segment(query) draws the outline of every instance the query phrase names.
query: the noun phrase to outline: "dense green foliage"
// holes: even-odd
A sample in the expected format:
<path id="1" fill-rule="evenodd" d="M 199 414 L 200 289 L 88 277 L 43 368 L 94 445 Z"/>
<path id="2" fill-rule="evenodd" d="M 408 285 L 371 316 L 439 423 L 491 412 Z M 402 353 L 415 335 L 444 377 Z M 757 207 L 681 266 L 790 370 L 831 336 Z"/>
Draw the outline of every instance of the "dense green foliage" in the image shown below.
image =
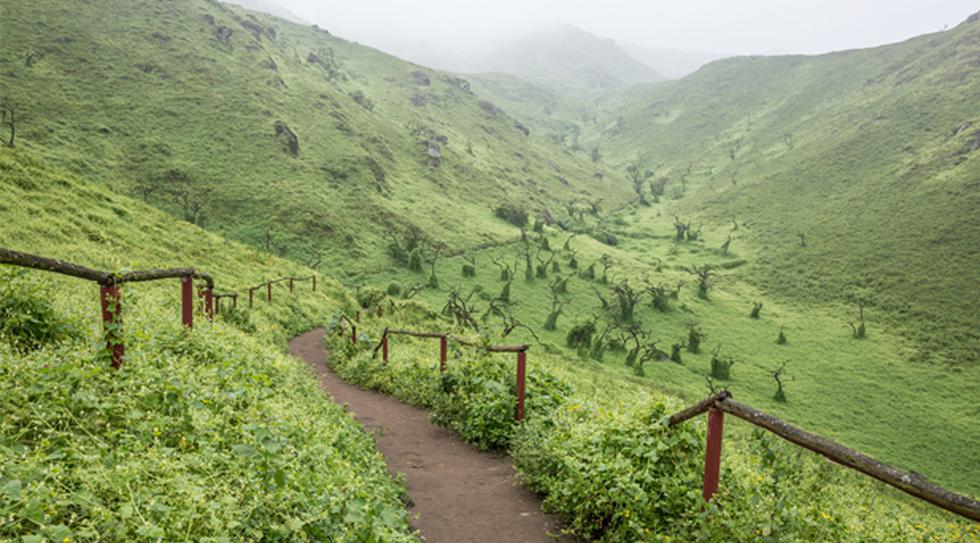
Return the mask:
<path id="1" fill-rule="evenodd" d="M 588 540 L 611 542 L 658 541 L 870 541 L 893 542 L 968 541 L 980 537 L 978 527 L 942 513 L 824 461 L 807 452 L 736 424 L 726 429 L 725 456 L 720 493 L 706 510 L 701 499 L 704 431 L 700 420 L 669 428 L 666 419 L 683 404 L 654 390 L 644 381 L 630 381 L 601 364 L 569 363 L 566 357 L 533 350 L 529 356 L 527 419 L 523 424 L 514 424 L 514 367 L 508 354 L 480 354 L 473 348 L 452 344 L 445 373 L 438 372 L 438 341 L 391 335 L 389 363 L 373 351 L 385 327 L 448 331 L 453 326 L 414 302 L 400 302 L 383 318 L 361 320 L 357 346 L 335 327 L 326 340 L 334 356 L 329 363 L 344 379 L 431 409 L 433 420 L 451 427 L 476 446 L 508 449 L 527 487 L 546 495 L 545 507 L 564 518 L 568 530 Z"/>
<path id="2" fill-rule="evenodd" d="M 329 310 L 351 304 L 336 284 L 322 278 L 317 293 L 297 289 L 293 296 L 280 284 L 273 305 L 260 301 L 255 308 L 224 309 L 213 325 L 198 317 L 193 332 L 180 327 L 177 280 L 122 286 L 122 300 L 126 364 L 113 371 L 102 356 L 97 285 L 40 271 L 4 271 L 0 283 L 3 292 L 0 378 L 0 539 L 22 541 L 217 541 L 250 540 L 414 541 L 401 500 L 405 488 L 391 480 L 371 439 L 343 409 L 323 397 L 305 365 L 280 353 L 287 337 L 325 321 Z M 36 163 L 25 151 L 0 155 L 0 187 L 21 205 L 7 209 L 0 230 L 0 245 L 71 259 L 80 264 L 116 270 L 193 264 L 213 274 L 221 291 L 239 289 L 281 275 L 309 275 L 309 270 L 221 239 L 140 204 Z"/>

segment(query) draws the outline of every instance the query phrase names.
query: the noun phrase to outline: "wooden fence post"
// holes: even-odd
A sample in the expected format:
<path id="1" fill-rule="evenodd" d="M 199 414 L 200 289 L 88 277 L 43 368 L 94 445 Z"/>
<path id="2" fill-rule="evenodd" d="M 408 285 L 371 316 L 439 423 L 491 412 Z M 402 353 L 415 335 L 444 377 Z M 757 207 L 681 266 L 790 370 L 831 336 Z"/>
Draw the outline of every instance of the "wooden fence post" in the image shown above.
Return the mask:
<path id="1" fill-rule="evenodd" d="M 382 339 L 382 348 L 383 362 L 386 366 L 387 362 L 388 364 L 389 352 L 388 335 L 385 333 Z"/>
<path id="2" fill-rule="evenodd" d="M 712 407 L 708 412 L 708 422 L 706 452 L 702 495 L 705 501 L 710 501 L 717 490 L 719 481 L 724 412 Z"/>
<path id="3" fill-rule="evenodd" d="M 317 282 L 317 278 L 315 274 L 313 275 L 312 276 L 312 291 L 316 291 Z"/>
<path id="4" fill-rule="evenodd" d="M 357 342 L 357 330 L 356 326 L 352 325 L 352 331 L 351 336 L 352 344 L 356 346 Z"/>
<path id="5" fill-rule="evenodd" d="M 291 276 L 288 280 L 288 284 L 289 292 L 292 293 L 293 291 L 294 285 L 294 281 L 292 277 Z"/>
<path id="6" fill-rule="evenodd" d="M 212 321 L 214 316 L 214 308 L 213 301 L 214 303 L 213 292 L 210 287 L 206 287 L 204 292 L 205 304 L 205 310 L 206 316 L 209 321 Z"/>
<path id="7" fill-rule="evenodd" d="M 267 301 L 271 302 L 272 300 L 272 283 L 270 282 L 268 283 L 267 284 Z"/>
<path id="8" fill-rule="evenodd" d="M 124 347 L 122 333 L 121 295 L 119 285 L 100 285 L 100 301 L 105 334 L 106 348 L 111 354 L 111 364 L 113 368 L 119 368 L 124 362 Z"/>
<path id="9" fill-rule="evenodd" d="M 214 314 L 216 315 L 220 315 L 220 303 L 221 297 L 217 297 L 215 298 L 214 299 Z"/>
<path id="10" fill-rule="evenodd" d="M 516 392 L 517 396 L 516 400 L 515 421 L 523 421 L 525 414 L 525 393 L 526 371 L 526 351 L 519 351 L 517 354 L 517 369 Z"/>
<path id="11" fill-rule="evenodd" d="M 181 277 L 182 297 L 182 324 L 189 328 L 193 328 L 193 276 L 187 276 L 182 278 Z"/>
<path id="12" fill-rule="evenodd" d="M 443 334 L 440 338 L 440 367 L 439 365 L 440 372 L 444 372 L 446 368 L 447 354 L 447 336 Z"/>

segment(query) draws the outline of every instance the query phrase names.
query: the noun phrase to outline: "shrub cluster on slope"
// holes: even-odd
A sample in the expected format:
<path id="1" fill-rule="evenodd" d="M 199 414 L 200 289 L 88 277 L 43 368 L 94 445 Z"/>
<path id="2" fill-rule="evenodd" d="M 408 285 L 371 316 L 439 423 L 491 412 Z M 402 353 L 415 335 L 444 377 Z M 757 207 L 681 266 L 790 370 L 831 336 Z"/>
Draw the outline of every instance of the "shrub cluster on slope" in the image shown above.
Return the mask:
<path id="1" fill-rule="evenodd" d="M 508 450 L 520 474 L 530 489 L 546 494 L 545 507 L 561 515 L 569 531 L 587 540 L 610 542 L 661 541 L 869 541 L 892 542 L 967 541 L 980 536 L 976 526 L 912 500 L 767 435 L 730 424 L 726 436 L 721 491 L 707 508 L 702 505 L 701 480 L 704 456 L 704 428 L 699 421 L 668 428 L 665 419 L 684 406 L 680 401 L 608 373 L 602 367 L 533 350 L 529 362 L 527 416 L 524 423 L 513 422 L 515 382 L 513 360 L 505 354 L 482 355 L 470 348 L 451 345 L 446 371 L 439 373 L 437 342 L 392 335 L 391 357 L 387 365 L 373 352 L 385 326 L 445 332 L 453 327 L 415 302 L 395 303 L 382 319 L 361 319 L 357 344 L 351 342 L 349 327 L 341 334 L 334 318 L 326 341 L 333 354 L 329 364 L 346 380 L 431 409 L 434 420 L 453 428 L 465 439 L 479 446 Z"/>

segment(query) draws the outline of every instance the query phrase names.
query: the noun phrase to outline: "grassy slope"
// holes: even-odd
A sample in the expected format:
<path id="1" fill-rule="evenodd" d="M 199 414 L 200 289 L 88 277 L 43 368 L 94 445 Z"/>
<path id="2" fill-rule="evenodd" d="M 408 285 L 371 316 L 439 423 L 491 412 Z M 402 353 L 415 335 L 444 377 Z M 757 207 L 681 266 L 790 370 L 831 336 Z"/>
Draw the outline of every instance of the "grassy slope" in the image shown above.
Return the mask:
<path id="1" fill-rule="evenodd" d="M 530 207 L 550 207 L 580 192 L 611 191 L 606 200 L 623 202 L 626 192 L 594 178 L 595 165 L 560 149 L 541 134 L 524 135 L 504 112 L 482 109 L 480 97 L 461 89 L 454 78 L 333 37 L 327 32 L 204 0 L 182 0 L 174 2 L 104 2 L 69 6 L 53 1 L 18 3 L 4 8 L 4 45 L 0 52 L 0 91 L 21 104 L 21 144 L 42 147 L 67 170 L 137 194 L 141 185 L 152 189 L 146 200 L 180 215 L 186 211 L 169 192 L 189 177 L 196 188 L 190 199 L 203 210 L 185 215 L 222 234 L 304 261 L 319 250 L 340 271 L 384 265 L 383 233 L 414 223 L 436 239 L 458 245 L 480 243 L 505 234 L 489 210 L 502 200 L 520 200 Z M 277 119 L 285 122 L 299 136 L 300 158 L 289 157 L 273 130 Z M 425 141 L 436 135 L 446 136 L 440 167 L 429 169 Z M 332 50 L 341 74 L 330 81 L 323 65 L 307 62 L 311 51 L 326 59 Z M 373 103 L 373 111 L 361 106 L 350 95 L 359 91 Z M 222 25 L 233 32 L 225 44 L 215 33 Z M 412 75 L 419 70 L 431 81 L 421 85 Z M 259 25 L 255 36 L 243 24 Z M 30 68 L 25 60 L 29 52 L 35 54 Z M 413 106 L 413 96 L 425 104 Z"/>
<path id="2" fill-rule="evenodd" d="M 812 57 L 739 58 L 717 62 L 680 81 L 630 91 L 604 104 L 608 114 L 597 130 L 589 131 L 582 140 L 598 142 L 613 163 L 622 166 L 638 158 L 669 180 L 668 194 L 678 191 L 687 170 L 688 195 L 657 210 L 661 214 L 699 217 L 715 230 L 710 242 L 720 246 L 733 217 L 746 226 L 736 234 L 736 245 L 749 242 L 756 257 L 743 275 L 764 290 L 795 300 L 847 301 L 859 297 L 867 299 L 874 319 L 886 322 L 915 340 L 919 350 L 911 359 L 973 365 L 980 355 L 974 297 L 980 276 L 978 267 L 980 154 L 967 152 L 978 134 L 977 98 L 980 82 L 976 62 L 980 49 L 980 24 L 972 21 L 951 30 L 884 47 Z M 648 212 L 644 222 L 654 228 L 665 221 Z M 797 233 L 806 233 L 809 246 L 800 248 Z"/>
<path id="3" fill-rule="evenodd" d="M 344 291 L 330 279 L 321 280 L 318 293 L 303 292 L 291 297 L 279 286 L 276 301 L 209 324 L 199 319 L 191 335 L 180 326 L 178 281 L 127 285 L 122 288 L 127 364 L 114 372 L 96 355 L 101 330 L 96 285 L 33 270 L 14 280 L 5 271 L 0 280 L 5 302 L 27 295 L 42 300 L 77 336 L 22 355 L 0 340 L 0 539 L 32 541 L 120 541 L 269 539 L 334 538 L 339 541 L 412 541 L 399 497 L 404 489 L 392 482 L 374 445 L 353 418 L 318 392 L 316 382 L 304 364 L 281 354 L 286 340 L 297 332 L 321 324 L 346 303 Z M 226 240 L 50 166 L 28 151 L 4 149 L 0 156 L 0 189 L 6 196 L 0 208 L 0 245 L 66 259 L 85 265 L 114 270 L 163 266 L 194 266 L 214 274 L 219 291 L 236 290 L 279 275 L 308 275 L 311 270 Z M 3 318 L 20 319 L 21 308 Z"/>
<path id="4" fill-rule="evenodd" d="M 738 246 L 728 256 L 702 242 L 675 243 L 672 229 L 664 218 L 652 228 L 641 215 L 615 228 L 622 243 L 614 249 L 585 236 L 576 237 L 570 246 L 577 251 L 580 271 L 606 253 L 615 259 L 608 286 L 573 275 L 568 281 L 569 301 L 554 333 L 542 330 L 551 308 L 550 284 L 557 274 L 549 272 L 548 278 L 525 282 L 522 264 L 511 288 L 512 314 L 535 329 L 548 350 L 562 355 L 570 366 L 578 364 L 575 353 L 563 348 L 569 328 L 594 316 L 604 314 L 593 288 L 615 304 L 609 285 L 627 278 L 636 289 L 643 288 L 642 278 L 670 285 L 686 282 L 670 313 L 661 313 L 650 307 L 650 296 L 643 296 L 635 318 L 665 352 L 687 336 L 689 323 L 696 323 L 708 335 L 700 354 L 683 353 L 683 366 L 667 362 L 651 362 L 643 379 L 672 394 L 694 400 L 705 394 L 711 351 L 720 344 L 723 353 L 737 358 L 732 381 L 724 383 L 738 398 L 816 432 L 967 493 L 980 494 L 980 481 L 973 475 L 980 467 L 977 457 L 966 452 L 980 448 L 980 427 L 971 413 L 970 398 L 979 377 L 974 366 L 952 368 L 907 362 L 916 345 L 873 321 L 869 340 L 853 341 L 839 305 L 788 302 L 742 280 L 741 267 L 723 271 L 720 266 L 753 260 L 757 256 Z M 435 309 L 443 306 L 451 289 L 467 295 L 476 287 L 489 297 L 497 297 L 503 286 L 492 258 L 512 263 L 520 254 L 517 246 L 470 253 L 477 259 L 477 278 L 462 278 L 463 258 L 448 259 L 438 265 L 439 290 L 425 289 L 417 295 Z M 683 268 L 707 263 L 719 267 L 709 301 L 697 299 L 695 281 Z M 367 278 L 367 283 L 383 289 L 394 281 L 405 288 L 424 283 L 426 276 L 396 268 Z M 775 402 L 772 373 L 784 360 L 794 380 L 787 385 L 788 403 Z M 624 365 L 625 351 L 606 351 L 603 364 L 623 378 L 632 378 L 632 370 Z M 549 231 L 551 247 L 559 251 L 568 235 Z M 490 316 L 484 325 L 494 334 L 503 327 L 499 318 Z M 748 318 L 753 302 L 764 302 L 760 320 Z M 574 274 L 568 266 L 568 253 L 560 252 L 561 276 Z M 781 327 L 790 341 L 786 345 L 775 344 Z M 915 409 L 895 409 L 895 398 L 900 398 Z M 513 337 L 534 342 L 532 336 L 518 329 Z M 488 308 L 487 300 L 476 303 L 480 315 Z"/>

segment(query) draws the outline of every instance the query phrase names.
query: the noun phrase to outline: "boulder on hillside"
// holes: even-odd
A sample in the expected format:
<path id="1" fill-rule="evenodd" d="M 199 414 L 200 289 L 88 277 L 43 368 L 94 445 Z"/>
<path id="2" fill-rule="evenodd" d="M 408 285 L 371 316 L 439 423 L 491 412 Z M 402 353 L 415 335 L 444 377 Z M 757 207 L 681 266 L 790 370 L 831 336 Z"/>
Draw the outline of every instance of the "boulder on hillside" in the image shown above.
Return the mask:
<path id="1" fill-rule="evenodd" d="M 287 151 L 291 156 L 298 157 L 299 153 L 299 145 L 297 135 L 290 129 L 286 123 L 280 120 L 277 120 L 274 125 L 277 137 L 282 141 Z"/>
<path id="2" fill-rule="evenodd" d="M 487 114 L 492 116 L 496 116 L 501 113 L 501 110 L 491 102 L 484 100 L 479 103 L 480 108 Z"/>
<path id="3" fill-rule="evenodd" d="M 413 71 L 412 74 L 413 81 L 417 84 L 425 86 L 429 86 L 431 82 L 429 76 L 425 73 L 421 71 Z"/>
<path id="4" fill-rule="evenodd" d="M 219 42 L 224 43 L 228 43 L 233 32 L 232 29 L 224 26 L 219 26 L 215 29 L 214 33 Z"/>
<path id="5" fill-rule="evenodd" d="M 517 129 L 521 132 L 526 136 L 529 136 L 530 132 L 528 128 L 519 121 L 515 121 L 514 127 Z"/>

